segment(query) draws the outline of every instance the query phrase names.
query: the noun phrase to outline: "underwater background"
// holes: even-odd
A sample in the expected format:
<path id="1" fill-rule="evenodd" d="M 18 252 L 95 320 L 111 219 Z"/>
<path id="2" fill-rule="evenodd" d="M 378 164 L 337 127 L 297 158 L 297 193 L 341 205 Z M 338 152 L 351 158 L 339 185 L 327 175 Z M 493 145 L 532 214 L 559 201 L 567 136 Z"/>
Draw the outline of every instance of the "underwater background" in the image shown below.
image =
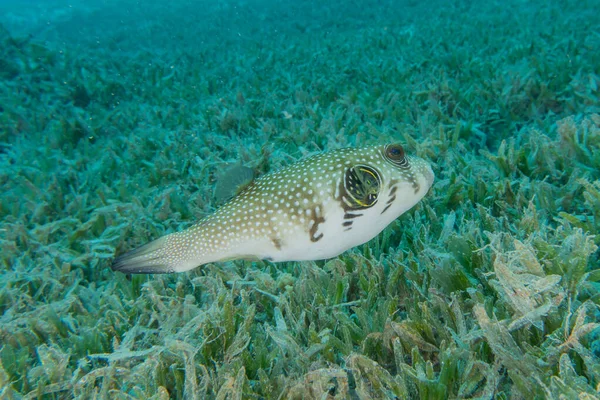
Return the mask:
<path id="1" fill-rule="evenodd" d="M 600 399 L 600 235 L 600 0 L 380 1 L 266 1 L 0 0 L 0 399 L 275 399 Z M 126 276 L 109 268 L 114 256 L 170 232 L 182 230 L 217 208 L 214 192 L 222 166 L 239 162 L 262 174 L 324 150 L 397 141 L 432 164 L 437 180 L 427 196 L 373 240 L 328 261 L 279 263 L 239 261 L 209 264 L 184 274 Z"/>

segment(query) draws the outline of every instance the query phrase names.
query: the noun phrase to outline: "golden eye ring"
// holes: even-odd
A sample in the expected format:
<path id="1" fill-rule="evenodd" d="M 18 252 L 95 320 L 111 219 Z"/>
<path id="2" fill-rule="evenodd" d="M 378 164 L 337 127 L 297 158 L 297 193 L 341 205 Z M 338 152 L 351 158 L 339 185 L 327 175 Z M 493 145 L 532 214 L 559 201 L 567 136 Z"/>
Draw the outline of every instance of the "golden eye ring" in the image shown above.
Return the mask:
<path id="1" fill-rule="evenodd" d="M 344 179 L 344 187 L 347 198 L 347 204 L 354 209 L 363 209 L 371 207 L 376 203 L 381 187 L 381 177 L 378 171 L 371 167 L 363 165 L 357 165 L 347 170 Z"/>

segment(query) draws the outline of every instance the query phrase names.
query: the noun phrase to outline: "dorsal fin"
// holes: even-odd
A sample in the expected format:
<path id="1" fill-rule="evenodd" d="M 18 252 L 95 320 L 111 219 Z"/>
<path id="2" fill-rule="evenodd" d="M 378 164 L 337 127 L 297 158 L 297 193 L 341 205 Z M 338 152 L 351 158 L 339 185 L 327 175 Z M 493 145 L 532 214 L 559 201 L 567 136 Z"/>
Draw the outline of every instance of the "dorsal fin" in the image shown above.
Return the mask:
<path id="1" fill-rule="evenodd" d="M 255 174 L 253 169 L 239 164 L 228 164 L 217 174 L 217 181 L 214 192 L 215 200 L 220 204 L 230 199 L 239 193 L 251 183 L 254 179 Z"/>

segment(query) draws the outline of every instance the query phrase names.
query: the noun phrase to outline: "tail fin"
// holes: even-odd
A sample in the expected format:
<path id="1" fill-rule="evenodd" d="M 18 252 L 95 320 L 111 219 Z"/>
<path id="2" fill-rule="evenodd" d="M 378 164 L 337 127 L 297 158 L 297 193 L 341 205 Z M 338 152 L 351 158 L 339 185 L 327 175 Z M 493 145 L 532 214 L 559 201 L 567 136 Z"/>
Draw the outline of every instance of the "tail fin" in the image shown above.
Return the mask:
<path id="1" fill-rule="evenodd" d="M 115 258 L 111 267 L 115 271 L 119 271 L 128 274 L 157 274 L 177 272 L 173 265 L 168 261 L 168 253 L 165 248 L 168 236 L 164 236 L 138 248 L 130 251 Z"/>

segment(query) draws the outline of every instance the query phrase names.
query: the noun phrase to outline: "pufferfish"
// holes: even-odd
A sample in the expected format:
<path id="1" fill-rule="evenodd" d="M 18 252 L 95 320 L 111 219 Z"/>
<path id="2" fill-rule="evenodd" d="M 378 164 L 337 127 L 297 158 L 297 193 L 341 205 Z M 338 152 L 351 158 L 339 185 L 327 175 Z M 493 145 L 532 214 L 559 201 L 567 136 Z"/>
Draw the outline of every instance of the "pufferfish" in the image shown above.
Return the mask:
<path id="1" fill-rule="evenodd" d="M 332 258 L 373 238 L 398 217 L 418 203 L 427 193 L 435 178 L 430 165 L 422 158 L 407 155 L 399 143 L 366 147 L 338 149 L 308 157 L 278 171 L 270 173 L 256 179 L 223 206 L 188 229 L 164 236 L 116 258 L 111 269 L 130 274 L 141 273 L 170 273 L 187 271 L 207 263 L 238 259 L 262 259 L 274 262 L 318 260 Z"/>

